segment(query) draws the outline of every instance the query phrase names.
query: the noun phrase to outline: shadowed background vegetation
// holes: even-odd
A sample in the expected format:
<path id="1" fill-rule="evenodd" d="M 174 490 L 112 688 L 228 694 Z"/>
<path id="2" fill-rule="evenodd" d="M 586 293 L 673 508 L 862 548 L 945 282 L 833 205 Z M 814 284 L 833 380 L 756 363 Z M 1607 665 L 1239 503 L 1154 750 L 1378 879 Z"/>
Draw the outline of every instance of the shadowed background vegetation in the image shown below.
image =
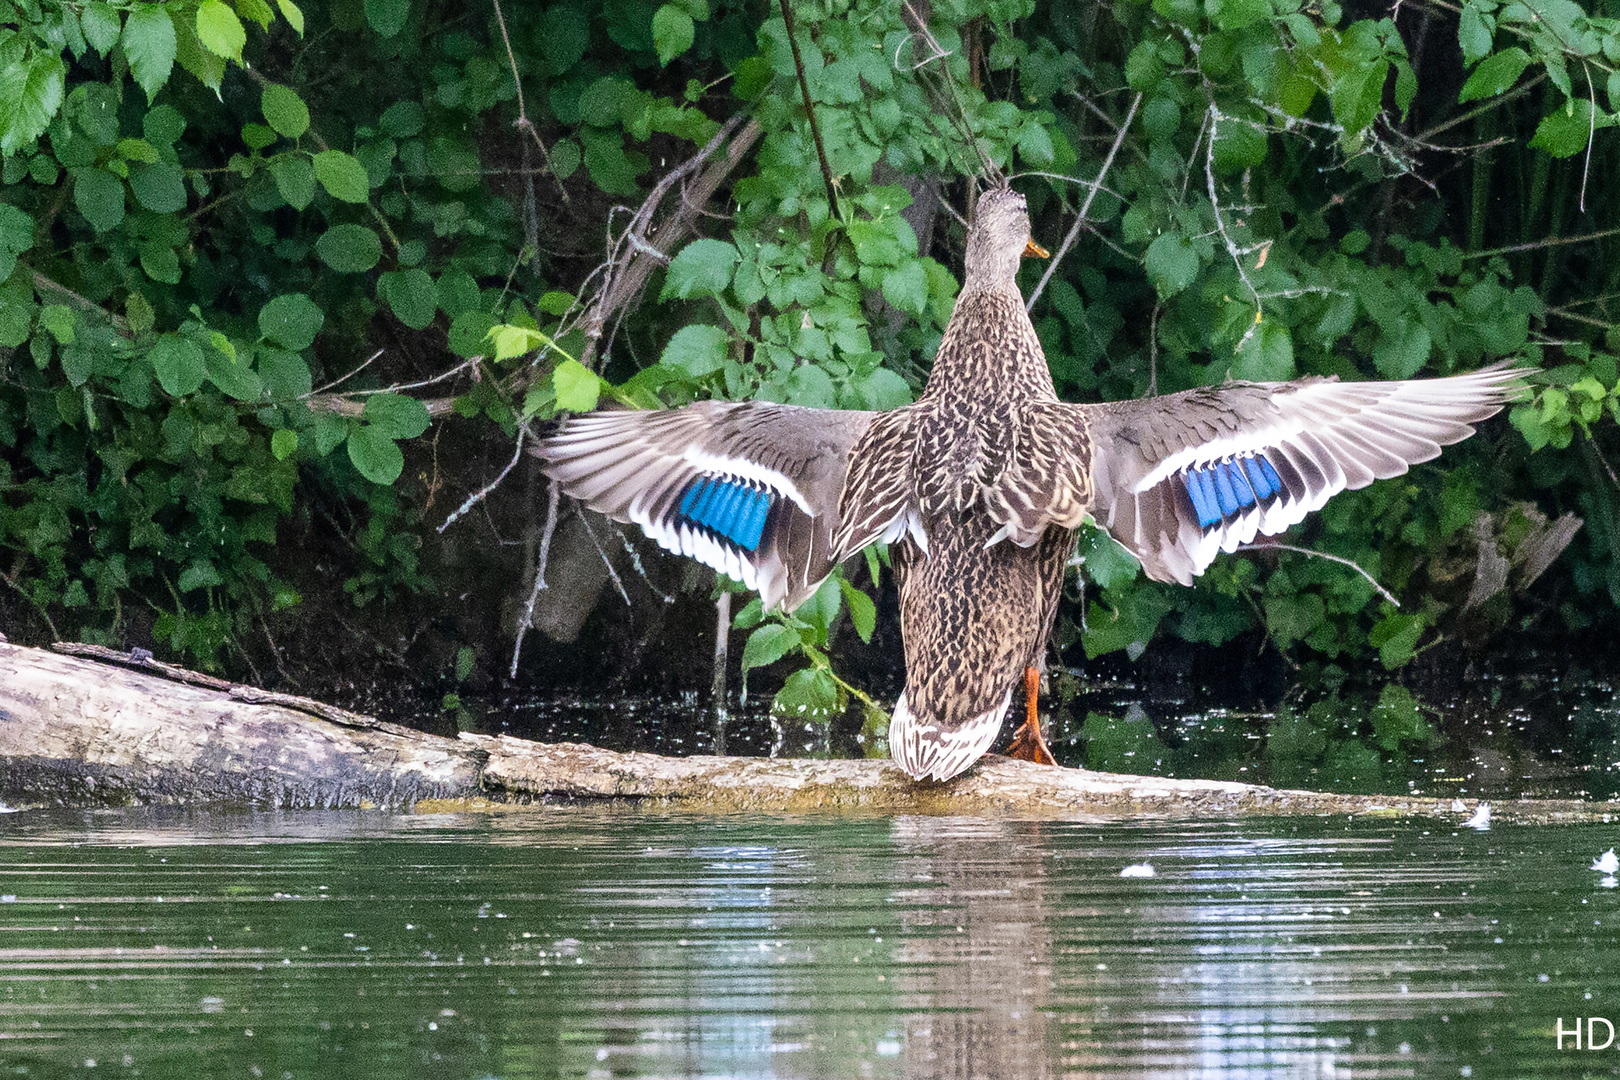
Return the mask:
<path id="1" fill-rule="evenodd" d="M 1428 661 L 1428 674 L 1461 674 L 1471 652 L 1611 648 L 1620 598 L 1616 280 L 1620 22 L 1566 0 L 1301 5 L 1297 0 L 1160 0 L 1138 3 L 617 0 L 497 6 L 419 0 L 174 0 L 130 3 L 0 0 L 0 629 L 19 643 L 77 638 L 386 709 L 390 694 L 494 693 L 502 687 L 645 686 L 677 691 L 710 686 L 717 588 L 712 575 L 554 503 L 519 443 L 559 410 L 748 397 L 827 407 L 893 408 L 919 392 L 957 289 L 965 215 L 984 159 L 1014 173 L 1056 263 L 1027 265 L 1024 286 L 1061 395 L 1076 401 L 1124 398 L 1235 378 L 1402 378 L 1467 370 L 1502 357 L 1544 367 L 1533 396 L 1434 464 L 1336 499 L 1284 543 L 1219 560 L 1193 590 L 1152 583 L 1102 534 L 1086 533 L 1059 639 L 1070 661 L 1120 655 L 1119 668 L 1227 644 L 1243 660 L 1192 677 L 1272 689 Z M 871 552 L 792 617 L 766 617 L 739 597 L 732 662 L 790 713 L 826 714 L 893 688 L 898 646 L 881 553 Z M 1417 711 L 1385 694 L 1359 731 L 1393 752 Z M 1093 730 L 1097 764 L 1134 739 L 1128 718 Z"/>

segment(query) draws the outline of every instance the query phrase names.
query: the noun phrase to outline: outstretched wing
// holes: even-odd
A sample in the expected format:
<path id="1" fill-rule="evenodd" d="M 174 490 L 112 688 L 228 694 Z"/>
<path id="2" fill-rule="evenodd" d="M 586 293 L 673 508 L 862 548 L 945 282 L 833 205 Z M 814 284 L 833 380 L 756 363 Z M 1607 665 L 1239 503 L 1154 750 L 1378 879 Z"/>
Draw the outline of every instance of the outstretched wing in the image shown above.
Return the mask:
<path id="1" fill-rule="evenodd" d="M 1516 394 L 1522 372 L 1499 366 L 1448 378 L 1387 382 L 1347 382 L 1316 378 L 1276 384 L 1237 383 L 1103 406 L 1071 406 L 1079 438 L 1091 445 L 1092 514 L 1096 522 L 1137 555 L 1150 578 L 1190 584 L 1222 549 L 1229 552 L 1263 534 L 1276 535 L 1323 506 L 1333 494 L 1404 473 L 1411 465 L 1438 457 L 1442 447 L 1463 439 Z"/>
<path id="2" fill-rule="evenodd" d="M 723 403 L 706 401 L 669 411 L 596 413 L 567 419 L 535 449 L 547 473 L 569 494 L 616 520 L 636 523 L 664 549 L 694 558 L 760 592 L 764 606 L 794 608 L 813 592 L 837 562 L 850 553 L 833 544 L 851 450 L 880 413 L 825 410 L 757 402 Z"/>

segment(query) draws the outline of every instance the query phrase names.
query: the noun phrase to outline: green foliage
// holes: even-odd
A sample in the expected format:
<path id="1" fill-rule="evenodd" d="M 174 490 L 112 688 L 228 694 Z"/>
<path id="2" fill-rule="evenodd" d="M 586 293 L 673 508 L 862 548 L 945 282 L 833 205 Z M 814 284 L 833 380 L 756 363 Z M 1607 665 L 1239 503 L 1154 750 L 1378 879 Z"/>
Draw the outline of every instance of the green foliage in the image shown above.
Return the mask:
<path id="1" fill-rule="evenodd" d="M 1583 232 L 1575 213 L 1611 203 L 1617 25 L 1566 0 L 1533 5 L 1469 0 L 1418 49 L 1413 9 L 1376 19 L 1294 0 L 1131 1 L 1075 18 L 1025 0 L 946 0 L 930 7 L 936 57 L 893 3 L 827 0 L 794 4 L 806 79 L 832 175 L 824 178 L 779 10 L 742 2 L 552 3 L 523 19 L 420 0 L 220 0 L 42 5 L 16 2 L 0 34 L 0 547 L 29 604 L 69 635 L 120 642 L 140 609 L 167 646 L 212 664 L 292 591 L 275 572 L 278 531 L 329 504 L 344 507 L 347 595 L 364 604 L 422 584 L 415 455 L 430 415 L 411 395 L 457 394 L 432 414 L 474 438 L 512 438 L 517 423 L 614 402 L 648 409 L 712 397 L 846 408 L 894 409 L 920 391 L 956 294 L 962 232 L 935 202 L 961 206 L 983 159 L 1019 170 L 1042 238 L 1065 232 L 1137 95 L 1140 102 L 1078 239 L 1032 312 L 1062 394 L 1074 400 L 1130 397 L 1241 378 L 1402 377 L 1465 370 L 1500 357 L 1550 368 L 1503 428 L 1449 451 L 1439 464 L 1337 499 L 1294 540 L 1359 564 L 1402 599 L 1396 610 L 1350 567 L 1293 553 L 1219 560 L 1194 591 L 1149 583 L 1116 545 L 1088 531 L 1080 553 L 1095 586 L 1070 611 L 1088 653 L 1142 652 L 1157 635 L 1218 644 L 1261 627 L 1285 651 L 1403 663 L 1445 633 L 1464 601 L 1435 583 L 1466 554 L 1477 516 L 1526 499 L 1595 523 L 1546 580 L 1568 621 L 1613 619 L 1576 598 L 1598 585 L 1620 602 L 1620 503 L 1608 475 L 1620 387 L 1605 306 L 1619 262 L 1605 244 L 1535 246 Z M 799 659 L 778 706 L 817 715 L 848 701 L 829 660 L 839 611 L 870 637 L 877 607 L 838 576 L 805 610 L 750 627 L 747 667 Z M 626 213 L 734 119 L 760 131 L 685 241 L 668 242 Z M 632 251 L 658 265 L 638 300 L 593 328 L 594 266 Z M 1425 147 L 1454 137 L 1458 146 L 1504 142 L 1461 169 L 1439 169 Z"/>

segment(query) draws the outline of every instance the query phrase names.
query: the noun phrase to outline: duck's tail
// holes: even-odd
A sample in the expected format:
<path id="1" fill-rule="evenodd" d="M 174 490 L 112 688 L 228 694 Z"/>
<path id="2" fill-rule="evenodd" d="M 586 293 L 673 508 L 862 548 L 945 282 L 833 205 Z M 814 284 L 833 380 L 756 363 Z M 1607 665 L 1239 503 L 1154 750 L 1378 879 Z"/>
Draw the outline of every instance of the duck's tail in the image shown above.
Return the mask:
<path id="1" fill-rule="evenodd" d="M 915 779 L 948 780 L 964 771 L 987 752 L 997 737 L 1010 704 L 1012 694 L 1010 689 L 998 705 L 959 726 L 947 728 L 937 721 L 917 716 L 909 707 L 903 690 L 893 710 L 888 737 L 891 757 L 900 768 Z"/>

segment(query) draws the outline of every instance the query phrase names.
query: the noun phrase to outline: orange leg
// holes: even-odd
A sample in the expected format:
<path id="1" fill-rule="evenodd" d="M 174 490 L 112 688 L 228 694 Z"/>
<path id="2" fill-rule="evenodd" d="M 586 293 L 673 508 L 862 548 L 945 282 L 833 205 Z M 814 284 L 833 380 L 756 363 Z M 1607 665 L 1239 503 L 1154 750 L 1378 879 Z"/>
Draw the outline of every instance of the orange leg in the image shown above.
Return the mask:
<path id="1" fill-rule="evenodd" d="M 1057 765 L 1042 735 L 1037 709 L 1039 685 L 1039 671 L 1033 666 L 1027 666 L 1024 674 L 1027 708 L 1025 722 L 1015 732 L 1008 756 L 1046 765 Z"/>

